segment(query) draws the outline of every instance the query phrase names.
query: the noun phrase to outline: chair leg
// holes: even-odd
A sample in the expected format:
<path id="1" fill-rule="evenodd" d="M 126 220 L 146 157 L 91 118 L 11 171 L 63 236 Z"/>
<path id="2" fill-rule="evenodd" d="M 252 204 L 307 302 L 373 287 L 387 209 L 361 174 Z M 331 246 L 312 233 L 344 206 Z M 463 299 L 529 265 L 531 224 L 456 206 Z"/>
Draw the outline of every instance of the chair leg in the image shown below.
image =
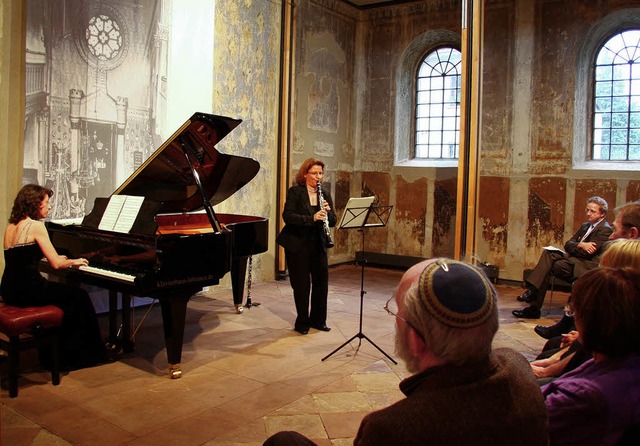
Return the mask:
<path id="1" fill-rule="evenodd" d="M 18 385 L 19 367 L 20 345 L 20 341 L 19 336 L 12 336 L 9 338 L 8 351 L 8 364 L 9 386 L 9 393 L 11 398 L 14 398 L 18 396 Z"/>
<path id="2" fill-rule="evenodd" d="M 548 304 L 547 315 L 550 314 L 552 305 L 554 289 L 555 276 L 553 275 L 551 275 L 550 280 L 550 294 Z"/>
<path id="3" fill-rule="evenodd" d="M 60 384 L 60 342 L 59 331 L 57 328 L 52 330 L 51 334 L 52 356 L 53 354 L 52 363 L 52 368 L 51 373 L 52 379 L 52 383 L 55 387 Z"/>

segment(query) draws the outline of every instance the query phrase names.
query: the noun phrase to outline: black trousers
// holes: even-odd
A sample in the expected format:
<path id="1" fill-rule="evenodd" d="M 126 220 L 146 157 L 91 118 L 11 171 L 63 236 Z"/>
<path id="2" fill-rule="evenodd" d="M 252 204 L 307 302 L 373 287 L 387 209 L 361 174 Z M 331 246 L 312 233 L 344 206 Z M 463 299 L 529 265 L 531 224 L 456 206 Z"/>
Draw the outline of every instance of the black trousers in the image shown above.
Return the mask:
<path id="1" fill-rule="evenodd" d="M 328 279 L 328 260 L 326 251 L 320 246 L 318 241 L 313 241 L 296 252 L 285 251 L 289 275 L 290 283 L 293 289 L 297 317 L 295 323 L 295 328 L 307 328 L 311 326 L 325 326 L 327 313 Z"/>
<path id="2" fill-rule="evenodd" d="M 557 277 L 561 278 L 570 282 L 574 280 L 574 264 L 571 259 L 561 252 L 548 250 L 544 249 L 536 266 L 526 278 L 526 282 L 533 286 L 537 289 L 536 301 L 531 304 L 539 309 L 542 308 L 547 290 L 550 282 L 550 273 Z"/>

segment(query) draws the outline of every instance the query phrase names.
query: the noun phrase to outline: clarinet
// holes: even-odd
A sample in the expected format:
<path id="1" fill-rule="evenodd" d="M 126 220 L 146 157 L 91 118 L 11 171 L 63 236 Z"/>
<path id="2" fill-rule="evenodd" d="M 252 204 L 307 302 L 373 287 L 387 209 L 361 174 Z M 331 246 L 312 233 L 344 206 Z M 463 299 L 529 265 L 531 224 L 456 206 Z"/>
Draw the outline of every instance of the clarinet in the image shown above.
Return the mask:
<path id="1" fill-rule="evenodd" d="M 325 236 L 325 244 L 327 248 L 333 248 L 334 244 L 331 237 L 328 220 L 328 215 L 324 220 L 323 225 Z M 317 184 L 317 191 L 319 204 L 321 209 L 324 209 L 323 203 L 324 201 L 321 184 L 319 181 Z"/>

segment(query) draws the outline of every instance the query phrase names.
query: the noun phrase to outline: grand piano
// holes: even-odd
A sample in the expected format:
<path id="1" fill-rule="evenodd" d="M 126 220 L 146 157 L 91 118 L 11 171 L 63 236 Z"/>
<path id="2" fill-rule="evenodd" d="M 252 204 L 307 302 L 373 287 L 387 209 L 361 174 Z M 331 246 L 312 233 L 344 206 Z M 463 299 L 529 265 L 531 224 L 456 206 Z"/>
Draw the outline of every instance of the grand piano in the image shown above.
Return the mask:
<path id="1" fill-rule="evenodd" d="M 179 378 L 187 303 L 191 297 L 205 286 L 218 284 L 220 279 L 230 271 L 234 304 L 241 311 L 247 262 L 251 255 L 265 252 L 268 247 L 268 219 L 259 217 L 233 214 L 217 214 L 212 207 L 226 199 L 254 178 L 260 167 L 257 160 L 218 152 L 214 146 L 239 124 L 240 120 L 197 112 L 157 150 L 108 198 L 96 198 L 93 210 L 83 218 L 81 225 L 62 222 L 47 222 L 47 227 L 53 244 L 60 254 L 73 258 L 82 257 L 89 259 L 89 266 L 74 270 L 44 270 L 69 282 L 86 283 L 109 290 L 109 342 L 120 345 L 127 351 L 133 351 L 130 310 L 132 296 L 150 297 L 160 301 L 170 378 Z M 105 230 L 101 223 L 114 196 L 144 197 L 128 232 Z M 118 335 L 118 293 L 121 298 L 122 320 L 121 339 Z"/>

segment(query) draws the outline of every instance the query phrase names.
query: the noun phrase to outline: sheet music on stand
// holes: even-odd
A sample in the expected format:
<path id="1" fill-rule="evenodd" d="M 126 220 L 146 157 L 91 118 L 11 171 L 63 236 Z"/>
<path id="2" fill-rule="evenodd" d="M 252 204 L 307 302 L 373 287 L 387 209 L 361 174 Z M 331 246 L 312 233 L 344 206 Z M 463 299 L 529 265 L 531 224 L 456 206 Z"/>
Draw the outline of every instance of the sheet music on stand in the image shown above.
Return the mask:
<path id="1" fill-rule="evenodd" d="M 122 233 L 127 233 L 131 230 L 144 201 L 144 196 L 112 195 L 110 198 L 105 211 L 99 223 L 98 229 Z"/>
<path id="2" fill-rule="evenodd" d="M 349 199 L 337 227 L 341 229 L 357 229 L 369 227 L 381 227 L 386 226 L 393 206 L 374 206 L 373 203 L 376 197 L 370 196 L 368 197 L 353 197 Z"/>

